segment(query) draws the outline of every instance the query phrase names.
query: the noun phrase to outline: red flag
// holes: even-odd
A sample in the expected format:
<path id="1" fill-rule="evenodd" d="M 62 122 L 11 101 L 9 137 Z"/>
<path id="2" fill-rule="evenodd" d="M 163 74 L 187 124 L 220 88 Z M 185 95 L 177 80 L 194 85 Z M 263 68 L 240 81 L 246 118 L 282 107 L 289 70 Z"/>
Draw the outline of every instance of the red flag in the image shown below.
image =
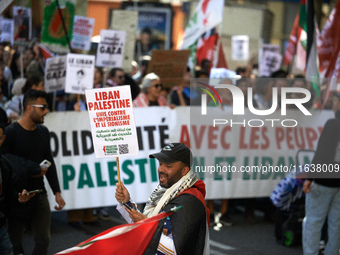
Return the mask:
<path id="1" fill-rule="evenodd" d="M 43 45 L 40 43 L 35 43 L 37 44 L 42 55 L 44 59 L 45 60 L 53 56 L 53 53 L 49 50 Z"/>
<path id="2" fill-rule="evenodd" d="M 340 28 L 339 24 L 340 20 L 340 0 L 338 0 L 327 21 L 323 29 L 318 37 L 318 48 L 319 64 L 320 78 L 340 78 Z"/>
<path id="3" fill-rule="evenodd" d="M 296 50 L 296 44 L 298 39 L 299 21 L 299 12 L 298 12 L 295 19 L 291 32 L 289 37 L 289 41 L 287 46 L 286 49 L 283 61 L 283 63 L 287 68 L 291 63 L 292 59 L 295 54 Z"/>
<path id="4" fill-rule="evenodd" d="M 216 67 L 219 68 L 224 68 L 228 69 L 227 61 L 226 60 L 222 45 L 222 43 L 219 43 L 218 59 Z"/>
<path id="5" fill-rule="evenodd" d="M 99 254 L 104 255 L 117 254 L 132 255 L 143 254 L 150 242 L 157 227 L 160 220 L 172 214 L 172 212 L 167 213 L 163 212 L 155 216 L 133 224 L 127 224 L 111 228 L 83 242 L 72 248 L 57 253 L 56 255 L 62 254 L 81 255 Z"/>
<path id="6" fill-rule="evenodd" d="M 208 59 L 210 62 L 210 69 L 215 60 L 216 62 L 216 67 L 219 68 L 228 68 L 223 49 L 220 37 L 217 33 L 215 33 L 206 38 L 201 38 L 198 43 L 197 48 L 197 64 L 200 65 L 203 59 Z"/>

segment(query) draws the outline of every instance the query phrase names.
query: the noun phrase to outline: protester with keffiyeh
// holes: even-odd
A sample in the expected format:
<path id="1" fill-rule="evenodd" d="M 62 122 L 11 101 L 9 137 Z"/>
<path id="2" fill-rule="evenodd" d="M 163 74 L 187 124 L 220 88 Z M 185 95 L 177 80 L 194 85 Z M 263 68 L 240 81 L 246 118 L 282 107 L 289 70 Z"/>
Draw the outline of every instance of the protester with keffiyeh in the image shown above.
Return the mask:
<path id="1" fill-rule="evenodd" d="M 167 211 L 175 206 L 183 206 L 183 208 L 166 219 L 161 221 L 145 254 L 209 254 L 209 234 L 208 229 L 209 215 L 209 211 L 205 204 L 205 183 L 191 170 L 192 160 L 192 154 L 189 148 L 183 144 L 179 143 L 171 143 L 163 148 L 160 153 L 151 154 L 149 157 L 158 159 L 160 164 L 158 169 L 159 179 L 159 184 L 152 193 L 145 207 L 143 214 L 138 211 L 132 201 L 129 193 L 123 184 L 117 184 L 115 197 L 119 203 L 117 209 L 122 215 L 128 223 L 136 222 L 155 215 L 163 211 Z M 126 207 L 131 207 L 131 210 Z"/>

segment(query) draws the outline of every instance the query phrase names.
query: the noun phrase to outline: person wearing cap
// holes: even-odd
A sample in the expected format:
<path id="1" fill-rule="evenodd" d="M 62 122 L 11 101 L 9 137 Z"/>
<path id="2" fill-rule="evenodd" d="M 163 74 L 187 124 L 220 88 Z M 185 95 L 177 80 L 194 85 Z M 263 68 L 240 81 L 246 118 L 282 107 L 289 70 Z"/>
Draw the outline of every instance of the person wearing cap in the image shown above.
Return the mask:
<path id="1" fill-rule="evenodd" d="M 315 154 L 311 164 L 309 165 L 310 170 L 307 174 L 307 178 L 304 183 L 303 190 L 306 194 L 306 198 L 305 217 L 303 221 L 303 255 L 315 254 L 319 254 L 319 246 L 322 228 L 327 217 L 328 235 L 328 241 L 325 250 L 325 254 L 339 254 L 340 246 L 340 172 L 336 170 L 340 170 L 340 93 L 335 91 L 333 94 L 333 104 L 332 108 L 335 113 L 335 117 L 327 121 L 320 136 Z M 321 167 L 329 172 L 313 173 L 312 171 L 316 170 Z"/>
<path id="2" fill-rule="evenodd" d="M 168 106 L 168 103 L 165 97 L 161 95 L 162 85 L 160 82 L 160 77 L 154 73 L 148 73 L 143 79 L 141 84 L 141 88 L 142 92 L 133 100 L 133 106 L 136 107 L 161 106 Z"/>
<path id="3" fill-rule="evenodd" d="M 128 191 L 123 184 L 117 183 L 115 196 L 118 202 L 117 209 L 128 223 L 137 222 L 146 218 L 168 210 L 174 207 L 183 206 L 183 208 L 177 211 L 168 218 L 160 222 L 159 231 L 156 231 L 151 241 L 147 250 L 154 254 L 209 254 L 209 238 L 208 225 L 210 214 L 205 202 L 205 184 L 191 168 L 192 164 L 192 154 L 189 148 L 182 143 L 170 143 L 163 148 L 161 152 L 149 155 L 150 158 L 156 158 L 159 162 L 158 172 L 159 178 L 159 183 L 150 196 L 144 209 L 143 214 L 139 212 L 133 202 Z M 126 209 L 125 204 L 129 205 L 132 209 Z"/>

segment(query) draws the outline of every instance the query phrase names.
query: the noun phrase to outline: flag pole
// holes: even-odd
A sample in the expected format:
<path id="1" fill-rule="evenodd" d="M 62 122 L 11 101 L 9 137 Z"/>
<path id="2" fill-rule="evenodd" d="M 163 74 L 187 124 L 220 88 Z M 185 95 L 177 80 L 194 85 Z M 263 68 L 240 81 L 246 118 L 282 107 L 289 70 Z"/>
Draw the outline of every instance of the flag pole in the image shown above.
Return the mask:
<path id="1" fill-rule="evenodd" d="M 68 34 L 68 33 L 64 19 L 62 15 L 61 8 L 60 10 L 59 0 L 56 0 L 56 2 L 58 10 L 61 20 L 63 28 L 65 35 L 68 45 L 70 52 L 71 53 L 73 53 L 71 46 L 70 40 Z"/>
<path id="2" fill-rule="evenodd" d="M 121 184 L 120 172 L 119 163 L 119 157 L 116 157 L 117 172 L 118 182 L 118 184 Z"/>

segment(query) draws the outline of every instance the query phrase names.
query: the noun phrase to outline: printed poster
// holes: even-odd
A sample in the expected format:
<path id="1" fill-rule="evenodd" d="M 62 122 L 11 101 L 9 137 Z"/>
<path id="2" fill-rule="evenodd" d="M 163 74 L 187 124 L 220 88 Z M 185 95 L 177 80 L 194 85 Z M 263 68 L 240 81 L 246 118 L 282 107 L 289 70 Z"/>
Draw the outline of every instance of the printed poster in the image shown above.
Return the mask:
<path id="1" fill-rule="evenodd" d="M 75 54 L 67 54 L 66 80 L 65 89 L 65 93 L 81 94 L 85 94 L 85 89 L 92 89 L 93 87 L 94 72 L 95 56 L 91 55 Z"/>
<path id="2" fill-rule="evenodd" d="M 28 42 L 31 40 L 32 28 L 32 19 L 31 8 L 28 8 L 20 6 L 13 6 L 13 10 L 14 28 L 14 41 L 21 42 Z"/>
<path id="3" fill-rule="evenodd" d="M 260 60 L 259 63 L 260 72 L 259 76 L 262 77 L 262 76 L 269 77 L 274 72 L 280 69 L 282 60 L 282 56 L 281 54 L 276 52 L 266 51 L 262 56 L 261 62 Z"/>
<path id="4" fill-rule="evenodd" d="M 66 60 L 67 56 L 66 55 L 64 56 L 60 56 L 48 58 L 46 61 L 45 74 L 44 83 L 46 92 L 53 92 L 65 89 L 66 69 Z"/>
<path id="5" fill-rule="evenodd" d="M 171 40 L 172 18 L 172 9 L 169 4 L 151 3 L 145 3 L 139 2 L 135 3 L 129 2 L 122 2 L 122 9 L 133 11 L 138 11 L 138 24 L 135 45 L 135 49 L 134 53 L 136 61 L 140 61 L 140 58 L 145 55 L 151 56 L 153 50 L 158 49 L 171 49 Z M 142 36 L 145 41 L 147 36 L 150 42 L 149 47 L 142 49 L 141 44 Z"/>
<path id="6" fill-rule="evenodd" d="M 107 30 L 101 30 L 100 35 L 101 41 L 100 41 L 97 49 L 97 53 L 96 66 L 113 68 L 116 67 L 121 67 L 123 59 L 125 43 L 126 33 L 125 31 Z"/>
<path id="7" fill-rule="evenodd" d="M 71 45 L 72 49 L 77 49 L 87 51 L 89 51 L 91 47 L 91 37 L 92 37 L 95 20 L 94 18 L 90 18 L 79 16 L 74 16 L 73 32 Z"/>
<path id="8" fill-rule="evenodd" d="M 260 77 L 265 76 L 270 76 L 272 72 L 276 71 L 280 68 L 282 59 L 282 55 L 280 53 L 280 47 L 279 45 L 269 44 L 263 44 L 262 48 L 260 48 L 259 53 L 259 75 Z"/>
<path id="9" fill-rule="evenodd" d="M 86 90 L 86 97 L 89 115 L 95 154 L 96 158 L 110 157 L 127 156 L 138 155 L 139 151 L 135 121 L 131 96 L 130 85 L 124 85 L 118 87 Z"/>
<path id="10" fill-rule="evenodd" d="M 0 27 L 1 33 L 0 38 L 0 42 L 10 42 L 12 46 L 13 45 L 14 33 L 14 20 L 12 19 L 1 18 L 0 21 Z"/>
<path id="11" fill-rule="evenodd" d="M 243 35 L 239 35 L 235 36 L 232 36 L 232 59 L 235 60 L 248 60 L 249 56 L 249 36 Z"/>

